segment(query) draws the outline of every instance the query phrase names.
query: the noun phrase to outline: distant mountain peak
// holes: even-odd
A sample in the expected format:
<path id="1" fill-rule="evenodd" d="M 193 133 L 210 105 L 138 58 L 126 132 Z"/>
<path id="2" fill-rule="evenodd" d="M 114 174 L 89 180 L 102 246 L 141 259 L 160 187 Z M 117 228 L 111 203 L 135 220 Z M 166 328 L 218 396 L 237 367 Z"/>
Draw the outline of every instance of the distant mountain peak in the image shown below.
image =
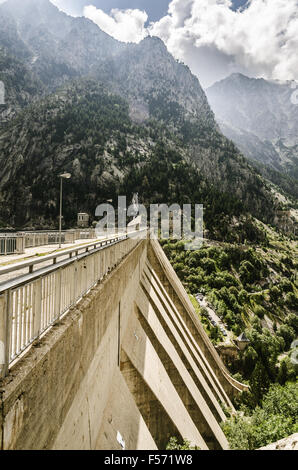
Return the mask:
<path id="1" fill-rule="evenodd" d="M 141 42 L 145 43 L 148 42 L 157 44 L 162 45 L 165 47 L 165 45 L 164 43 L 159 37 L 155 36 L 147 35 Z"/>
<path id="2" fill-rule="evenodd" d="M 209 90 L 223 85 L 237 83 L 244 85 L 249 84 L 264 84 L 271 83 L 267 80 L 266 80 L 262 77 L 259 78 L 251 77 L 239 72 L 235 72 L 221 80 L 218 81 L 208 88 Z M 276 83 L 275 80 L 274 83 Z"/>
<path id="3" fill-rule="evenodd" d="M 166 53 L 169 53 L 167 48 L 165 44 L 159 37 L 147 35 L 142 41 L 140 41 L 138 45 L 142 46 L 141 47 L 158 49 Z"/>
<path id="4" fill-rule="evenodd" d="M 238 72 L 236 72 L 232 73 L 229 77 L 226 78 L 234 79 L 249 80 L 250 80 L 250 77 L 247 76 L 242 73 Z"/>
<path id="5" fill-rule="evenodd" d="M 267 80 L 263 78 L 250 78 L 238 73 L 232 75 L 210 87 L 206 91 L 208 99 L 223 132 L 227 137 L 234 141 L 243 153 L 248 157 L 263 164 L 269 165 L 278 171 L 286 172 L 291 177 L 297 177 L 298 171 L 298 106 L 293 103 L 292 95 L 295 88 L 291 81 Z"/>

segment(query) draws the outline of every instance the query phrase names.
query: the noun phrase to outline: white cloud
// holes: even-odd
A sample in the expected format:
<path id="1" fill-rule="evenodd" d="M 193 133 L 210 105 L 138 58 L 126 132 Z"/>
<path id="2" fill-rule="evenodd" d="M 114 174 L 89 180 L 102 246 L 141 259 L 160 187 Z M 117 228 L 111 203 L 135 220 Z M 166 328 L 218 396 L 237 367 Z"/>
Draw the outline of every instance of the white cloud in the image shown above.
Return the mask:
<path id="1" fill-rule="evenodd" d="M 207 87 L 215 81 L 225 77 L 233 72 L 240 72 L 253 76 L 285 80 L 298 79 L 298 0 L 250 0 L 246 9 L 237 11 L 231 10 L 232 0 L 172 0 L 169 5 L 168 14 L 159 21 L 146 28 L 148 17 L 147 13 L 138 9 L 130 9 L 126 10 L 112 9 L 109 15 L 92 5 L 84 7 L 84 16 L 92 20 L 103 30 L 117 39 L 126 42 L 138 42 L 149 34 L 159 36 L 165 43 L 172 54 L 177 58 L 184 61 L 200 79 L 203 86 Z M 62 9 L 76 4 L 74 0 L 50 0 Z"/>
<path id="2" fill-rule="evenodd" d="M 170 51 L 178 58 L 185 61 L 199 77 L 204 85 L 208 86 L 213 81 L 223 77 L 234 71 L 240 71 L 253 75 L 282 79 L 298 79 L 298 0 L 251 0 L 247 8 L 243 11 L 231 11 L 231 0 L 172 0 L 169 6 L 169 14 L 151 26 L 150 32 L 162 38 Z"/>
<path id="3" fill-rule="evenodd" d="M 100 9 L 98 9 L 94 6 L 90 5 L 84 8 L 84 16 L 88 18 L 98 25 L 102 30 L 119 40 L 125 42 L 139 42 L 148 34 L 145 25 L 148 19 L 147 12 L 136 9 L 118 10 L 120 9 L 112 9 L 109 15 Z"/>

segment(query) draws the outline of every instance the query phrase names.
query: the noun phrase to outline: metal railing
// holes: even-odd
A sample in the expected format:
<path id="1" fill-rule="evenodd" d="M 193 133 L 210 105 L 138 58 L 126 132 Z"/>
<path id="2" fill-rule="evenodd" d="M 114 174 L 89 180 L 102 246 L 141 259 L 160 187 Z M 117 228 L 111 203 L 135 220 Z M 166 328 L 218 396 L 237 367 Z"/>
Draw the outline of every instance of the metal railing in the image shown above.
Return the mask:
<path id="1" fill-rule="evenodd" d="M 92 229 L 76 229 L 75 231 L 75 235 L 76 239 L 89 239 L 96 238 L 96 234 L 95 229 L 94 229 L 90 228 Z"/>
<path id="2" fill-rule="evenodd" d="M 0 234 L 0 255 L 22 254 L 26 251 L 24 249 L 49 245 L 59 244 L 59 232 L 55 231 L 46 232 L 40 231 L 38 232 L 20 232 L 13 234 Z M 75 243 L 77 239 L 92 239 L 96 238 L 95 229 L 89 229 L 87 230 L 73 230 L 63 231 L 61 234 L 61 243 L 66 244 Z"/>
<path id="3" fill-rule="evenodd" d="M 55 244 L 59 244 L 59 232 L 24 232 L 24 233 L 19 234 L 25 238 L 25 248 L 29 248 L 42 246 Z M 76 231 L 66 231 L 61 233 L 61 242 L 66 244 L 69 243 L 75 243 L 76 237 Z"/>
<path id="4" fill-rule="evenodd" d="M 24 236 L 25 242 L 25 248 L 39 247 L 40 246 L 47 245 L 48 243 L 48 235 L 45 233 L 39 233 L 41 234 L 35 233 L 27 233 L 21 235 Z"/>
<path id="5" fill-rule="evenodd" d="M 6 375 L 11 364 L 34 342 L 65 314 L 73 306 L 95 285 L 102 279 L 139 243 L 139 234 L 134 238 L 125 234 L 79 248 L 79 247 L 49 256 L 45 257 L 41 260 L 20 263 L 16 266 L 6 267 L 0 269 L 1 274 L 29 267 L 29 273 L 0 284 L 0 378 Z M 34 267 L 46 259 L 52 260 L 52 265 L 34 271 Z M 69 254 L 68 258 L 57 263 L 58 258 Z"/>
<path id="6" fill-rule="evenodd" d="M 25 245 L 24 240 L 22 236 L 10 235 L 0 235 L 0 255 L 2 255 L 19 254 L 24 253 Z"/>

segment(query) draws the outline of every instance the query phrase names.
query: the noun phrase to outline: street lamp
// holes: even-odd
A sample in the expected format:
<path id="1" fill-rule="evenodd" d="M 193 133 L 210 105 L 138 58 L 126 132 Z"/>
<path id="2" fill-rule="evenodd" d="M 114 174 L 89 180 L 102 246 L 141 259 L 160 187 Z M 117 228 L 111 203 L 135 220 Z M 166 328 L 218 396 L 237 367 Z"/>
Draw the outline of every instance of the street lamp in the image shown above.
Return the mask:
<path id="1" fill-rule="evenodd" d="M 71 178 L 71 174 L 69 173 L 66 173 L 59 175 L 60 179 L 60 204 L 59 223 L 59 248 L 61 248 L 62 230 L 62 185 L 63 179 L 69 179 Z"/>

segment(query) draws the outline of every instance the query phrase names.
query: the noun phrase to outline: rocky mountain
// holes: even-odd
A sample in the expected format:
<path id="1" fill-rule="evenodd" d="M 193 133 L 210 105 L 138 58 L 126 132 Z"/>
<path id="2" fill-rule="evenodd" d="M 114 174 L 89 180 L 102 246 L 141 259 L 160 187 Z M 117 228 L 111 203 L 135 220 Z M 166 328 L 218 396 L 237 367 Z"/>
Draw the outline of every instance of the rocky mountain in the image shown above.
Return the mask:
<path id="1" fill-rule="evenodd" d="M 45 92 L 51 91 L 69 79 L 88 74 L 104 60 L 110 58 L 125 46 L 112 38 L 102 31 L 91 21 L 85 18 L 73 18 L 60 11 L 48 0 L 10 0 L 0 5 L 0 48 L 3 54 L 22 60 L 24 64 L 44 86 Z M 8 97 L 11 91 L 8 86 Z"/>
<path id="2" fill-rule="evenodd" d="M 4 45 L 8 51 L 17 52 L 18 56 L 31 58 L 33 67 L 38 73 L 47 59 L 49 67 L 56 64 L 68 67 L 70 72 L 82 72 L 87 73 L 102 60 L 116 53 L 120 49 L 125 48 L 125 45 L 115 40 L 101 30 L 91 21 L 85 18 L 74 18 L 60 11 L 48 0 L 9 0 L 1 5 L 1 35 L 9 38 Z"/>
<path id="3" fill-rule="evenodd" d="M 267 176 L 277 177 L 276 172 L 284 173 L 293 180 L 298 179 L 298 108 L 294 94 L 295 90 L 290 82 L 286 83 L 249 78 L 241 74 L 235 74 L 215 84 L 206 91 L 210 105 L 215 112 L 216 118 L 224 135 L 233 140 L 241 151 L 250 159 L 268 167 Z"/>
<path id="4" fill-rule="evenodd" d="M 276 204 L 272 193 L 258 172 L 253 169 L 232 143 L 222 135 L 198 80 L 186 66 L 177 62 L 169 53 L 160 39 L 148 37 L 139 44 L 122 44 L 101 31 L 95 24 L 84 18 L 72 18 L 61 12 L 47 0 L 10 0 L 0 6 L 0 48 L 3 66 L 0 71 L 0 79 L 6 84 L 6 104 L 1 109 L 2 122 L 0 130 L 0 218 L 3 224 L 22 226 L 55 226 L 57 211 L 57 175 L 62 171 L 70 171 L 73 176 L 71 185 L 66 185 L 66 221 L 71 224 L 78 210 L 85 210 L 93 214 L 97 204 L 104 199 L 116 196 L 120 192 L 128 194 L 138 189 L 144 202 L 199 202 L 205 204 L 207 221 L 219 232 L 224 233 L 228 224 L 226 217 L 252 215 L 273 223 Z"/>

